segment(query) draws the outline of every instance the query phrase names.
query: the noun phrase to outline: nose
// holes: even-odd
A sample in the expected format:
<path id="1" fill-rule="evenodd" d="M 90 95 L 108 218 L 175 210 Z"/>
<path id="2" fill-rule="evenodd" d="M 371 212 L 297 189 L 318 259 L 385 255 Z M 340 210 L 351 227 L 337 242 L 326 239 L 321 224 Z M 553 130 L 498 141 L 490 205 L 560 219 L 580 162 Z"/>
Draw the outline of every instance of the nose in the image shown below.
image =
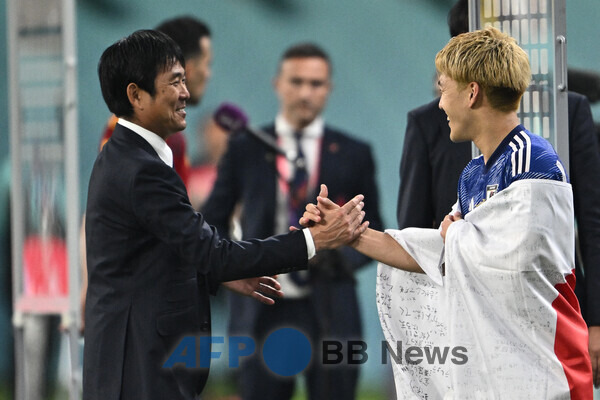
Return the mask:
<path id="1" fill-rule="evenodd" d="M 187 86 L 184 81 L 184 83 L 181 86 L 182 90 L 180 91 L 179 96 L 182 100 L 186 100 L 189 99 L 190 95 L 189 90 L 188 92 Z"/>
<path id="2" fill-rule="evenodd" d="M 303 83 L 299 88 L 299 97 L 303 99 L 307 99 L 310 98 L 313 92 L 313 87 L 308 83 Z"/>

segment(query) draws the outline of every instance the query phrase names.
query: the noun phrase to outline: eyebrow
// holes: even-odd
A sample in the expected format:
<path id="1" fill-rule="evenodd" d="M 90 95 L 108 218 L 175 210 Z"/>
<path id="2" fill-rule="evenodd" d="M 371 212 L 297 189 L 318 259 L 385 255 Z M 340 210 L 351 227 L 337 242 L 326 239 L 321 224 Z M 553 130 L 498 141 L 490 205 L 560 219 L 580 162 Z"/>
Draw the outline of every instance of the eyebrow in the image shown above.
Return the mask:
<path id="1" fill-rule="evenodd" d="M 169 80 L 172 80 L 178 78 L 185 77 L 185 72 L 175 72 L 170 75 Z"/>

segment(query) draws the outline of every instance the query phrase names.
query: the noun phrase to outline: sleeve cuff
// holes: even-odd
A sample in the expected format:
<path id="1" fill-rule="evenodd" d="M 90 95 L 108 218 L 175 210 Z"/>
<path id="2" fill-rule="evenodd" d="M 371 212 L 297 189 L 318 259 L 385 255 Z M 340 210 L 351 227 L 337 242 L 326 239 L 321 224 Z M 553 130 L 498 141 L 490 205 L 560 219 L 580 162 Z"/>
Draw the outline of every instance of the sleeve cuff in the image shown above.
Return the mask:
<path id="1" fill-rule="evenodd" d="M 309 229 L 307 228 L 302 229 L 302 230 L 304 234 L 306 242 L 307 247 L 308 261 L 316 255 L 316 250 L 314 242 L 311 234 Z"/>

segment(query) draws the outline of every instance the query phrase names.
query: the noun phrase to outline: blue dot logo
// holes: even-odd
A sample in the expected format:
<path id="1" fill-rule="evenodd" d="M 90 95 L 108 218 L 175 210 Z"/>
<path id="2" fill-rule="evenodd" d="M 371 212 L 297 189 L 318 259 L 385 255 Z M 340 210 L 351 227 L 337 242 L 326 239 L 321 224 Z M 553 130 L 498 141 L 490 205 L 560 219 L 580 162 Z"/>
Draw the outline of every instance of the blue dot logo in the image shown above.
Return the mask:
<path id="1" fill-rule="evenodd" d="M 287 377 L 295 375 L 303 371 L 308 365 L 312 356 L 312 350 L 310 342 L 304 334 L 293 328 L 283 328 L 272 332 L 267 338 L 262 349 L 263 358 L 268 367 L 276 374 Z"/>

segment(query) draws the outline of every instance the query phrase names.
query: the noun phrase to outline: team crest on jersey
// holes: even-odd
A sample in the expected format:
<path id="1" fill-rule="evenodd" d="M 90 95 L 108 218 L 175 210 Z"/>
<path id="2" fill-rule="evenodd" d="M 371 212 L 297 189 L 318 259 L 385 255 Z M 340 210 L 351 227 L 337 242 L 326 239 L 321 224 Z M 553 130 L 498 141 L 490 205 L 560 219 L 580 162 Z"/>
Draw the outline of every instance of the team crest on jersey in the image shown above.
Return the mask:
<path id="1" fill-rule="evenodd" d="M 498 191 L 498 184 L 495 184 L 491 185 L 487 185 L 486 188 L 486 200 L 489 199 L 495 195 Z"/>

